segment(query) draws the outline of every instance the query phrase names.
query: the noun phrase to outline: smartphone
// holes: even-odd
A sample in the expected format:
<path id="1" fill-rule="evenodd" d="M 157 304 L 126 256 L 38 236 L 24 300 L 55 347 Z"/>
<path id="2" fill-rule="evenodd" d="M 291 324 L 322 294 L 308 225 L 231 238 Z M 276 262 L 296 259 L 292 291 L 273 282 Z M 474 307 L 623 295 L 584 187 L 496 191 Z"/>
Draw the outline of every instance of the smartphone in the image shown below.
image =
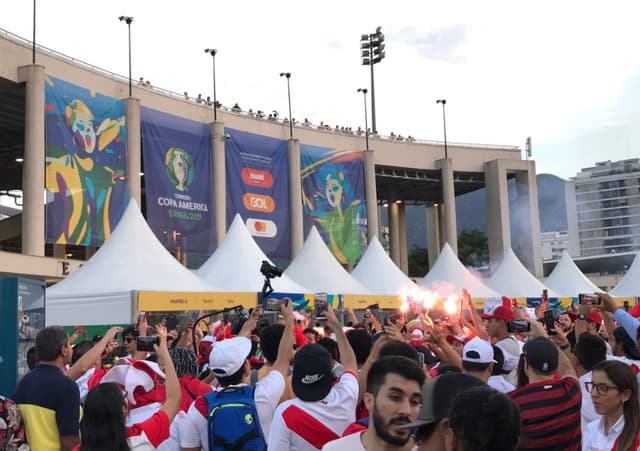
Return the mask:
<path id="1" fill-rule="evenodd" d="M 137 351 L 150 352 L 155 352 L 154 345 L 159 345 L 160 341 L 159 337 L 155 336 L 140 336 L 136 338 L 136 345 Z"/>
<path id="2" fill-rule="evenodd" d="M 630 308 L 630 306 L 629 301 L 624 301 L 623 306 L 624 310 L 628 312 Z"/>
<path id="3" fill-rule="evenodd" d="M 423 366 L 425 361 L 425 357 L 423 353 L 422 352 L 418 352 L 418 362 L 421 367 Z"/>
<path id="4" fill-rule="evenodd" d="M 328 297 L 327 293 L 316 293 L 314 296 L 314 315 L 316 319 L 320 319 L 322 320 L 327 318 L 323 313 L 327 311 L 329 307 L 328 304 Z"/>
<path id="5" fill-rule="evenodd" d="M 550 334 L 555 332 L 555 319 L 553 311 L 547 309 L 544 313 L 544 317 L 543 321 L 547 331 Z"/>
<path id="6" fill-rule="evenodd" d="M 286 299 L 269 298 L 266 302 L 265 307 L 265 311 L 280 312 L 283 305 L 286 305 L 287 301 Z"/>
<path id="7" fill-rule="evenodd" d="M 592 293 L 588 294 L 583 293 L 578 295 L 579 303 L 580 305 L 593 306 L 599 305 L 602 303 L 601 302 L 597 295 Z"/>
<path id="8" fill-rule="evenodd" d="M 511 320 L 507 322 L 507 332 L 512 333 L 517 333 L 517 334 L 529 332 L 531 331 L 531 324 L 526 320 Z"/>
<path id="9" fill-rule="evenodd" d="M 178 318 L 175 314 L 171 313 L 165 318 L 166 322 L 166 327 L 167 331 L 169 331 L 177 329 L 178 322 Z"/>

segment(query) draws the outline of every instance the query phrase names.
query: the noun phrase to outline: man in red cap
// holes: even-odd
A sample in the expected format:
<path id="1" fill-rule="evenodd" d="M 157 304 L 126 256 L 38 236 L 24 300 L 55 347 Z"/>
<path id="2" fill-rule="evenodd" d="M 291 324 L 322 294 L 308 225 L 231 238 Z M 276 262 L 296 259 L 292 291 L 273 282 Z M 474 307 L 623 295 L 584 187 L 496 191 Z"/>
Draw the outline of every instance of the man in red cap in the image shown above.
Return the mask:
<path id="1" fill-rule="evenodd" d="M 503 304 L 494 309 L 491 313 L 481 315 L 482 319 L 486 320 L 486 329 L 488 334 L 492 339 L 493 343 L 501 348 L 504 352 L 509 354 L 518 359 L 521 353 L 521 346 L 514 336 L 509 333 L 507 329 L 507 322 L 515 319 L 511 304 L 511 300 L 507 298 L 503 298 Z M 510 383 L 516 385 L 517 373 L 515 367 L 509 374 L 505 374 L 505 379 Z"/>

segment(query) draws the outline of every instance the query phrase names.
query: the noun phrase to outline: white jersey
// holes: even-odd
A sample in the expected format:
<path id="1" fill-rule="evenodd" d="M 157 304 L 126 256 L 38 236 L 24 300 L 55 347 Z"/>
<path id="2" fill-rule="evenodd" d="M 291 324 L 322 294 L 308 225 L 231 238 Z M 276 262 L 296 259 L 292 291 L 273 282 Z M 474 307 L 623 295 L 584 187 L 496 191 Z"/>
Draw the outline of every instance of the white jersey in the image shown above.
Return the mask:
<path id="1" fill-rule="evenodd" d="M 363 445 L 361 439 L 363 432 L 358 433 L 354 433 L 340 439 L 329 442 L 323 446 L 322 451 L 341 451 L 345 450 L 354 451 L 366 451 L 366 449 Z"/>

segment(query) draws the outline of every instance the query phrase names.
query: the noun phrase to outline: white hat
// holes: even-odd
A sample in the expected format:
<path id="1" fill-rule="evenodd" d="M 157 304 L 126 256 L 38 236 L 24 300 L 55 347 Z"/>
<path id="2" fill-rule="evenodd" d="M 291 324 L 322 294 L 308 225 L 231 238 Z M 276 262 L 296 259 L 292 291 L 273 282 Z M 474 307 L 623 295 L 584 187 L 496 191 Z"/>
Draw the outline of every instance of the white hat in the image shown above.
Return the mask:
<path id="1" fill-rule="evenodd" d="M 464 361 L 472 363 L 497 363 L 493 357 L 494 352 L 491 343 L 477 337 L 465 343 L 463 348 L 462 359 Z"/>
<path id="2" fill-rule="evenodd" d="M 213 373 L 217 376 L 227 377 L 236 373 L 244 364 L 250 353 L 252 346 L 251 341 L 245 337 L 235 337 L 217 342 L 213 348 L 209 360 L 209 365 Z"/>

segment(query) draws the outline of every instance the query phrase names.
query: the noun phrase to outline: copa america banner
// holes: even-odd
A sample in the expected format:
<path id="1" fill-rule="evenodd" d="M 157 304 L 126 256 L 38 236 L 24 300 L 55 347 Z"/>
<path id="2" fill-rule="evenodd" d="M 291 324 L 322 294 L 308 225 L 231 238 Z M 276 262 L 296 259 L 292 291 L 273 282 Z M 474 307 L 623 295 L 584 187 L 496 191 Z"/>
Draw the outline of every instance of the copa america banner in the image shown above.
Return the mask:
<path id="1" fill-rule="evenodd" d="M 45 77 L 45 127 L 46 167 L 45 180 L 47 197 L 46 206 L 46 241 L 50 243 L 89 246 L 100 246 L 110 235 L 126 208 L 129 196 L 127 183 L 126 134 L 124 102 L 52 77 Z"/>
<path id="2" fill-rule="evenodd" d="M 271 258 L 290 259 L 289 189 L 287 141 L 231 129 L 224 129 L 227 137 L 225 144 L 227 196 L 227 222 L 231 223 L 236 213 L 240 214 L 253 237 L 264 252 Z"/>
<path id="3" fill-rule="evenodd" d="M 361 258 L 366 247 L 366 221 L 363 153 L 301 144 L 301 171 L 305 232 L 305 236 L 313 225 L 315 225 L 329 248 L 340 263 L 354 265 Z"/>
<path id="4" fill-rule="evenodd" d="M 147 222 L 158 238 L 180 261 L 190 267 L 199 267 L 213 251 L 214 241 L 212 166 L 209 125 L 189 120 L 148 108 L 141 107 L 142 144 Z"/>

